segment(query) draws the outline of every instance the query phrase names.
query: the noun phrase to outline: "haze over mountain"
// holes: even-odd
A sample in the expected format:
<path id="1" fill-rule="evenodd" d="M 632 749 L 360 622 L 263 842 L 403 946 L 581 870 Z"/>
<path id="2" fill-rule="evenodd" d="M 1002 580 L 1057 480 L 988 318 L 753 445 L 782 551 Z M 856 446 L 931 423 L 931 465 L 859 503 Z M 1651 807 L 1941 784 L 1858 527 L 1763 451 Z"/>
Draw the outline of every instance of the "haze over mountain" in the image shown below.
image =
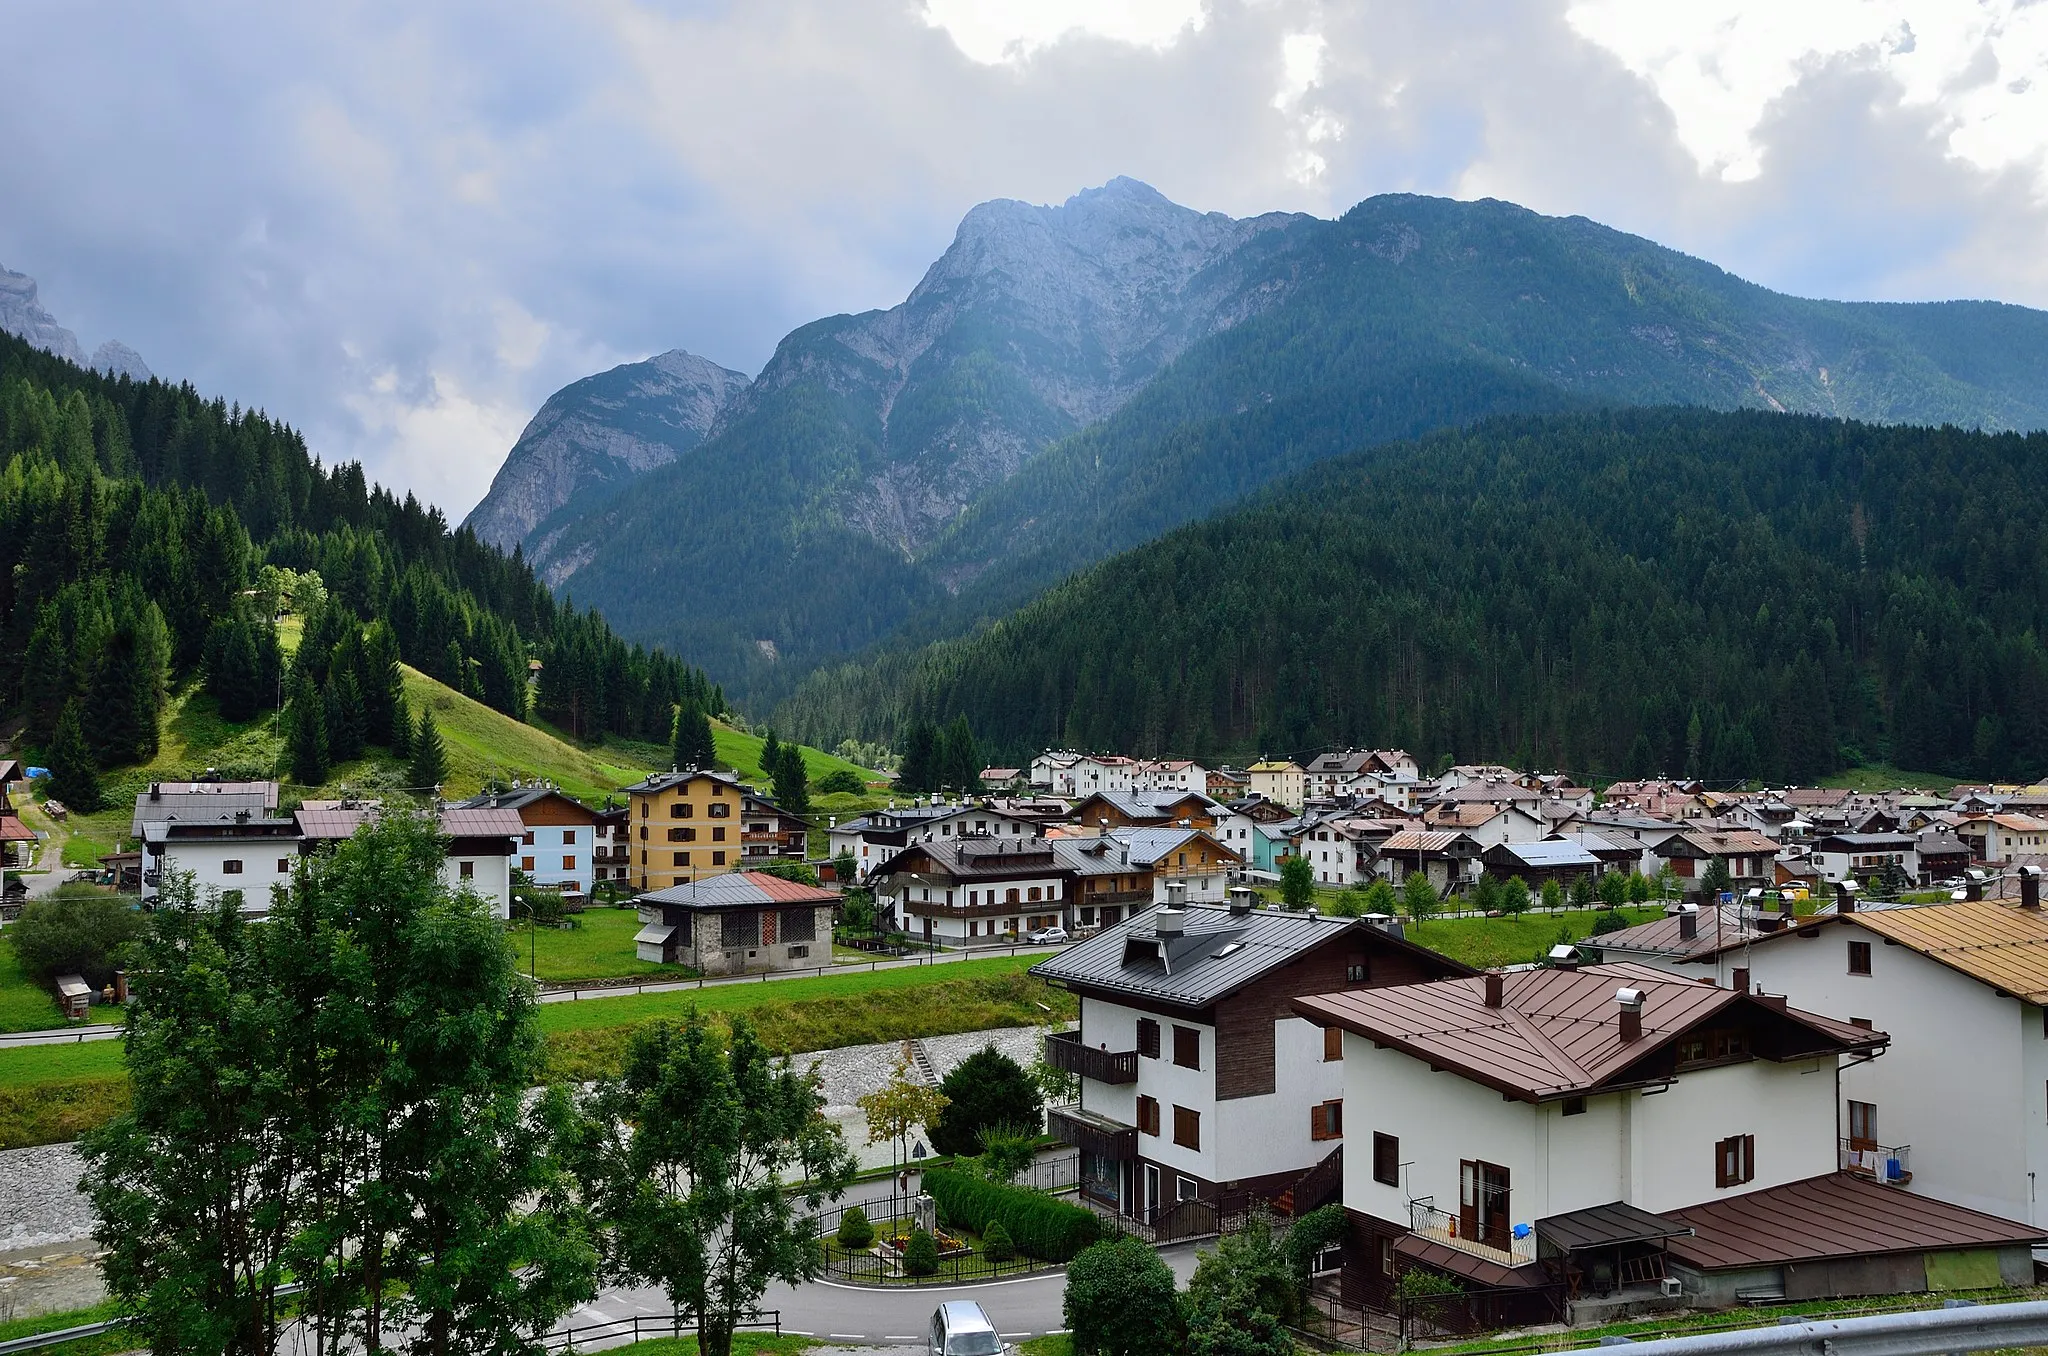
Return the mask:
<path id="1" fill-rule="evenodd" d="M 1388 195 L 1367 200 L 1336 221 L 1291 214 L 1237 220 L 1178 207 L 1140 183 L 1121 179 L 1050 209 L 996 201 L 970 211 L 951 247 L 901 307 L 819 321 L 791 333 L 757 381 L 722 410 L 704 442 L 616 494 L 585 496 L 527 544 L 545 574 L 631 635 L 675 647 L 757 697 L 786 691 L 807 670 L 886 639 L 901 644 L 955 634 L 1000 616 L 1065 574 L 1212 511 L 1318 459 L 1490 415 L 1608 405 L 1686 403 L 2000 429 L 2048 427 L 2048 314 L 1993 303 L 1859 304 L 1794 299 L 1745 282 L 1703 262 L 1579 218 L 1548 218 L 1508 204 Z"/>
<path id="2" fill-rule="evenodd" d="M 88 359 L 73 332 L 60 324 L 40 303 L 35 279 L 0 265 L 0 331 L 14 335 L 66 360 L 117 376 L 125 375 L 146 382 L 153 374 L 138 352 L 117 340 L 103 341 Z"/>
<path id="3" fill-rule="evenodd" d="M 465 521 L 480 537 L 508 551 L 528 538 L 540 522 L 580 494 L 596 492 L 671 462 L 703 440 L 721 411 L 750 380 L 747 376 L 677 348 L 638 363 L 625 364 L 570 384 L 550 398 L 527 425 L 494 478 L 490 490 Z M 573 571 L 573 566 L 559 570 L 559 578 Z"/>

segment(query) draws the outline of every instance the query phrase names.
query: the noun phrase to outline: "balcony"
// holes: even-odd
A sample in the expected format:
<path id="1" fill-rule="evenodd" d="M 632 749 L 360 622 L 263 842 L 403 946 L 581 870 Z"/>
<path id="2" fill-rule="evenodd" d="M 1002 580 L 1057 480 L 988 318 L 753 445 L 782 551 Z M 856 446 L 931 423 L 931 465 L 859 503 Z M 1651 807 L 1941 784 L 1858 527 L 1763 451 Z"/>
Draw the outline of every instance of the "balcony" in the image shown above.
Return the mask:
<path id="1" fill-rule="evenodd" d="M 1135 1127 L 1117 1122 L 1110 1118 L 1071 1105 L 1048 1108 L 1048 1129 L 1050 1134 L 1084 1152 L 1103 1159 L 1132 1160 L 1137 1158 L 1137 1131 Z"/>
<path id="2" fill-rule="evenodd" d="M 1909 1185 L 1912 1179 L 1910 1167 L 1910 1146 L 1885 1147 L 1870 1142 L 1841 1138 L 1839 1142 L 1839 1160 L 1842 1170 L 1859 1174 L 1886 1185 L 1902 1187 Z"/>
<path id="3" fill-rule="evenodd" d="M 1117 1053 L 1090 1047 L 1083 1043 L 1078 1032 L 1058 1032 L 1045 1036 L 1044 1051 L 1046 1061 L 1057 1069 L 1105 1084 L 1133 1084 L 1138 1078 L 1137 1055 L 1135 1051 Z"/>
<path id="4" fill-rule="evenodd" d="M 1516 1267 L 1535 1262 L 1535 1238 L 1533 1230 L 1524 1226 L 1519 1237 L 1507 1223 L 1507 1195 L 1502 1192 L 1497 1201 L 1481 1218 L 1501 1221 L 1497 1228 L 1489 1229 L 1483 1224 L 1469 1231 L 1462 1229 L 1459 1216 L 1435 1209 L 1432 1197 L 1410 1201 L 1411 1233 L 1476 1257 L 1508 1267 Z"/>

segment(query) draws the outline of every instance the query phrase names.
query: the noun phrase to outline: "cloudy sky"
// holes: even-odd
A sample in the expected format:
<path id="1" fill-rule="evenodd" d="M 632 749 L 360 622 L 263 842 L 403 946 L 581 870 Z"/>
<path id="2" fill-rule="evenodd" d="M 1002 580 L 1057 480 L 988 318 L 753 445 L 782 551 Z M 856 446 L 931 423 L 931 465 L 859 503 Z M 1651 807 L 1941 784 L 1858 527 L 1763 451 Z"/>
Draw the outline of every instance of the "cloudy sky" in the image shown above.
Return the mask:
<path id="1" fill-rule="evenodd" d="M 0 100 L 0 263 L 38 278 L 46 306 L 87 345 L 119 337 L 160 371 L 293 420 L 328 459 L 361 458 L 375 476 L 464 514 L 545 395 L 572 378 L 677 345 L 752 372 L 796 323 L 900 301 L 973 203 L 998 195 L 1049 203 L 1123 173 L 1203 210 L 1337 212 L 1386 190 L 1509 199 L 1551 214 L 1581 214 L 1683 249 L 1783 291 L 1862 300 L 1984 296 L 2048 307 L 2048 4 L 2002 0 L 1590 0 L 554 0 L 296 5 L 8 0 Z"/>

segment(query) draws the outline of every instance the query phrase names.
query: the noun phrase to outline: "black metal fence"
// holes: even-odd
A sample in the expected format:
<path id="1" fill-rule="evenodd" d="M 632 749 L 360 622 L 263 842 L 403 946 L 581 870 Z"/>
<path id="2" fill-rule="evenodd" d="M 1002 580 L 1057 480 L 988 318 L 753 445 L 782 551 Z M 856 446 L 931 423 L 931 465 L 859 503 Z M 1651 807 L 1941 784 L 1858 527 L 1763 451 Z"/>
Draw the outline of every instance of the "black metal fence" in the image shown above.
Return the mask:
<path id="1" fill-rule="evenodd" d="M 693 1313 L 685 1311 L 666 1315 L 636 1315 L 625 1318 L 567 1327 L 552 1331 L 537 1339 L 542 1349 L 552 1353 L 561 1353 L 634 1343 L 653 1338 L 695 1336 L 697 1319 Z M 741 1329 L 781 1333 L 779 1311 L 755 1311 L 736 1325 Z"/>

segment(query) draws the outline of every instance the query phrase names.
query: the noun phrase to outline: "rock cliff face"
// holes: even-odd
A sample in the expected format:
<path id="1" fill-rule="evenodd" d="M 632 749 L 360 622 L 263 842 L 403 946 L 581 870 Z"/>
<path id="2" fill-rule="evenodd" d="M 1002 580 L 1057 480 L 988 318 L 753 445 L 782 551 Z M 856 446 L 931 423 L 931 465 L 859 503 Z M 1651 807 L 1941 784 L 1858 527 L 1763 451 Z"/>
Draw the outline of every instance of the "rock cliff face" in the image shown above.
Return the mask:
<path id="1" fill-rule="evenodd" d="M 466 521 L 482 538 L 508 549 L 526 540 L 538 525 L 581 493 L 597 491 L 669 463 L 701 442 L 720 412 L 749 381 L 744 375 L 677 348 L 640 363 L 626 364 L 571 384 L 552 396 L 528 424 L 498 472 L 487 494 Z"/>
<path id="2" fill-rule="evenodd" d="M 0 329 L 78 365 L 146 381 L 153 375 L 139 353 L 125 344 L 110 340 L 101 344 L 89 360 L 72 331 L 59 324 L 39 303 L 37 285 L 32 277 L 0 267 Z"/>

